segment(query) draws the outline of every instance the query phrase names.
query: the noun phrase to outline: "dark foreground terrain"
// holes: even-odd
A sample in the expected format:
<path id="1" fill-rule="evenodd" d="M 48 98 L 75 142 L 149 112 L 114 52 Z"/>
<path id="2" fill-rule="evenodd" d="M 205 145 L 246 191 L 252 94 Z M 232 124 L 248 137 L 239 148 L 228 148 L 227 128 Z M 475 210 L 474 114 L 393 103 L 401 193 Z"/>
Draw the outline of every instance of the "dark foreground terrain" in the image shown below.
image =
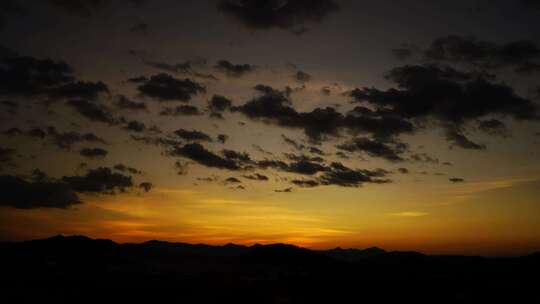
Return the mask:
<path id="1" fill-rule="evenodd" d="M 20 243 L 0 243 L 1 294 L 2 303 L 277 303 L 533 303 L 540 303 L 540 254 L 516 258 L 447 257 L 428 256 L 413 252 L 386 252 L 382 249 L 313 251 L 284 244 L 244 246 L 231 245 L 221 246 L 194 245 L 153 241 L 140 244 L 118 244 L 108 240 L 94 240 L 84 237 L 59 237 Z"/>

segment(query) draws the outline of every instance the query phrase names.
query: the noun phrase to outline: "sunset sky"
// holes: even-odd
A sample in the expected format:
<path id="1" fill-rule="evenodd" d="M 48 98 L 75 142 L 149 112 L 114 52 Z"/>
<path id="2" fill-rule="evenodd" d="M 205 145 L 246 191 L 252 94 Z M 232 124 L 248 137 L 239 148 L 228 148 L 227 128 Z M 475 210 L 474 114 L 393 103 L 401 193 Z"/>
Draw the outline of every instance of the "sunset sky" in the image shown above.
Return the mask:
<path id="1" fill-rule="evenodd" d="M 74 234 L 125 242 L 140 242 L 153 239 L 194 243 L 222 244 L 289 243 L 310 248 L 365 247 L 377 246 L 389 250 L 412 250 L 437 254 L 518 255 L 540 250 L 540 2 L 527 0 L 390 1 L 314 0 L 181 0 L 42 0 L 2 0 L 0 10 L 0 240 L 22 240 Z"/>

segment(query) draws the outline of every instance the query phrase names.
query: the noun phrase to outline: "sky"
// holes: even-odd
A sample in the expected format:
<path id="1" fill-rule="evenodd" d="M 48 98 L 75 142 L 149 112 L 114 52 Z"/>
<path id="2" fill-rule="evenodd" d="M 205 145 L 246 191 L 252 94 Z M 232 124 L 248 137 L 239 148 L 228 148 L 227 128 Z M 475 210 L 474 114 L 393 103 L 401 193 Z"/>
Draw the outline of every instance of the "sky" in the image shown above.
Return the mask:
<path id="1" fill-rule="evenodd" d="M 376 246 L 391 250 L 414 250 L 432 254 L 519 255 L 540 250 L 540 21 L 540 2 L 528 0 L 427 1 L 273 0 L 202 1 L 142 0 L 10 0 L 0 3 L 0 240 L 15 241 L 74 234 L 125 242 L 141 242 L 154 239 L 178 242 L 217 244 L 289 243 L 310 248 L 363 248 Z"/>

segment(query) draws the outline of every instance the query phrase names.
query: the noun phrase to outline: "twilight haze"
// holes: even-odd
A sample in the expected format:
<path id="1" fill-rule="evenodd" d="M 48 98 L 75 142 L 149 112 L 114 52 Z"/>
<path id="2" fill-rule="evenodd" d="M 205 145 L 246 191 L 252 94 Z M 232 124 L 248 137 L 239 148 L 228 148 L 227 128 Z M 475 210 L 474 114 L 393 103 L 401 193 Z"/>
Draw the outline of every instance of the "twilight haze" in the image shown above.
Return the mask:
<path id="1" fill-rule="evenodd" d="M 220 244 L 289 243 L 314 249 L 377 246 L 391 250 L 413 250 L 434 254 L 520 255 L 540 250 L 540 8 L 537 1 L 515 0 L 401 1 L 299 0 L 176 1 L 170 0 L 18 0 L 2 0 L 0 10 L 0 240 L 29 240 L 58 234 L 83 235 L 123 242 L 140 242 L 153 239 L 193 243 Z"/>

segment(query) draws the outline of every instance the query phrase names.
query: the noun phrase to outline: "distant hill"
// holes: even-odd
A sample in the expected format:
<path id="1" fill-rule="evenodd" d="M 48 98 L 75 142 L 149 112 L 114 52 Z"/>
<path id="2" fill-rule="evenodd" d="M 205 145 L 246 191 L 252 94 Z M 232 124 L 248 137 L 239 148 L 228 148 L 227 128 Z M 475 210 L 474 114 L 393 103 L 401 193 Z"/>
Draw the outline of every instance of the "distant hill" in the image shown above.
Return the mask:
<path id="1" fill-rule="evenodd" d="M 103 302 L 136 303 L 333 303 L 361 302 L 440 303 L 540 303 L 537 275 L 540 271 L 540 253 L 518 258 L 494 258 L 447 256 L 430 256 L 415 252 L 388 252 L 380 248 L 313 250 L 285 244 L 256 245 L 248 246 L 229 244 L 222 246 L 151 241 L 138 244 L 119 244 L 109 240 L 96 240 L 82 236 L 57 236 L 46 239 L 23 242 L 0 243 L 0 282 L 3 303 L 99 303 Z"/>

